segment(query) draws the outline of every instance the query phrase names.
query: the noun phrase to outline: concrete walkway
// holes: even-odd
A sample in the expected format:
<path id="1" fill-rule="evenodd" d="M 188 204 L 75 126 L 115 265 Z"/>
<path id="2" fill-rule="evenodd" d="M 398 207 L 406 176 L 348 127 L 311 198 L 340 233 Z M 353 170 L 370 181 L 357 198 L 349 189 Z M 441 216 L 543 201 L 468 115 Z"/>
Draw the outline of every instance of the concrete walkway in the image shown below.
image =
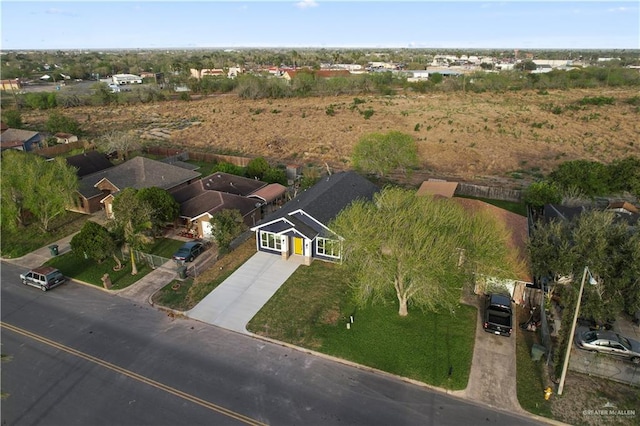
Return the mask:
<path id="1" fill-rule="evenodd" d="M 250 334 L 246 329 L 246 325 L 258 312 L 263 306 L 302 263 L 297 258 L 293 257 L 286 261 L 276 255 L 258 252 L 246 262 L 191 310 L 184 313 L 187 317 L 245 334 Z"/>

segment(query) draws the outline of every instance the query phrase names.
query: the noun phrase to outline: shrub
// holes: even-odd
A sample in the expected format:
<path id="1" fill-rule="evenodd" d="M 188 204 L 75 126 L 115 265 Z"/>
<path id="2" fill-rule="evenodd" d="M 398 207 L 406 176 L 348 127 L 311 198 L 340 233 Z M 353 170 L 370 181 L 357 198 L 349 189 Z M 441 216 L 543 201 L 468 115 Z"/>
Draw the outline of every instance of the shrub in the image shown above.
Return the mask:
<path id="1" fill-rule="evenodd" d="M 364 118 L 368 120 L 374 114 L 374 110 L 370 108 L 368 109 L 363 111 L 363 114 Z"/>
<path id="2" fill-rule="evenodd" d="M 579 101 L 580 106 L 581 105 L 595 105 L 599 106 L 604 105 L 613 105 L 615 100 L 611 97 L 599 96 L 596 97 L 585 97 Z"/>

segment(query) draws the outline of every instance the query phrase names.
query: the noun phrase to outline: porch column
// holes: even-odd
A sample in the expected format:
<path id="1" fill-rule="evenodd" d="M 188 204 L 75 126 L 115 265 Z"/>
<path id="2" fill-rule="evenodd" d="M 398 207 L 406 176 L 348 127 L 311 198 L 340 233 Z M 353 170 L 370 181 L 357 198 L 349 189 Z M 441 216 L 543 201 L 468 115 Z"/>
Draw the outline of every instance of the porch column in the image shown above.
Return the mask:
<path id="1" fill-rule="evenodd" d="M 285 236 L 281 236 L 281 255 L 283 260 L 287 260 L 289 256 L 289 237 Z"/>

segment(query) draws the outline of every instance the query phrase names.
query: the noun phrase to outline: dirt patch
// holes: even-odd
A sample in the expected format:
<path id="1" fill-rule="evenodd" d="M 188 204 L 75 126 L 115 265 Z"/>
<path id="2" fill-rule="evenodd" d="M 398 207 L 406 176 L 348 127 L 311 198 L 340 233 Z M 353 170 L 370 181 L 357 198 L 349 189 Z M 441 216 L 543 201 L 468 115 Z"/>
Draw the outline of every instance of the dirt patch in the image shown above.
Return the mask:
<path id="1" fill-rule="evenodd" d="M 366 102 L 358 105 L 351 96 L 301 98 L 270 100 L 241 100 L 234 95 L 209 97 L 190 101 L 172 101 L 117 107 L 79 107 L 64 111 L 78 120 L 82 127 L 95 136 L 112 129 L 134 129 L 141 133 L 157 127 L 171 129 L 169 138 L 163 136 L 164 144 L 215 152 L 236 153 L 251 156 L 263 156 L 279 163 L 328 164 L 335 168 L 349 168 L 353 145 L 366 133 L 396 130 L 413 135 L 418 143 L 422 169 L 413 176 L 418 183 L 427 175 L 477 181 L 492 177 L 503 177 L 520 180 L 548 172 L 564 161 L 575 159 L 608 161 L 640 153 L 640 124 L 638 108 L 624 102 L 632 96 L 628 89 L 584 89 L 541 94 L 531 91 L 497 93 L 444 93 L 387 97 L 383 96 L 358 96 Z M 579 105 L 578 100 L 596 95 L 615 98 L 615 105 Z M 32 111 L 23 113 L 24 122 L 44 124 L 47 112 Z M 367 120 L 362 112 L 370 109 L 375 113 Z"/>
<path id="2" fill-rule="evenodd" d="M 555 419 L 571 424 L 596 426 L 603 425 L 640 425 L 640 389 L 624 384 L 575 373 L 569 373 L 566 378 L 562 397 L 552 396 L 550 401 L 553 415 Z"/>

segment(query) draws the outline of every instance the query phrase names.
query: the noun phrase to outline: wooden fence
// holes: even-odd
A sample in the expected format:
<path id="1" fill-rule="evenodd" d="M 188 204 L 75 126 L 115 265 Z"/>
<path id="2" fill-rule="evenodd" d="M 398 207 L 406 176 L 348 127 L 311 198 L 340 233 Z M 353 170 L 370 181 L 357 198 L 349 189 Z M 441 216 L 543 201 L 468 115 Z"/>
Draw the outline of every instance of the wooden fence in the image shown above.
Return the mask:
<path id="1" fill-rule="evenodd" d="M 459 183 L 454 194 L 455 195 L 470 196 L 474 197 L 491 199 L 518 202 L 522 202 L 522 191 L 513 189 L 497 187 L 493 187 L 463 183 Z"/>
<path id="2" fill-rule="evenodd" d="M 181 150 L 174 148 L 170 148 L 150 146 L 151 147 L 145 147 L 145 151 L 150 154 L 167 157 L 171 157 L 180 155 L 183 160 L 190 160 L 214 163 L 219 162 L 226 162 L 241 167 L 246 167 L 253 158 L 218 154 L 186 150 Z"/>
<path id="3" fill-rule="evenodd" d="M 76 149 L 85 149 L 86 147 L 85 142 L 81 141 L 75 141 L 77 142 L 72 142 L 65 144 L 60 144 L 52 145 L 48 147 L 37 150 L 37 153 L 45 156 L 49 156 L 53 157 Z"/>

